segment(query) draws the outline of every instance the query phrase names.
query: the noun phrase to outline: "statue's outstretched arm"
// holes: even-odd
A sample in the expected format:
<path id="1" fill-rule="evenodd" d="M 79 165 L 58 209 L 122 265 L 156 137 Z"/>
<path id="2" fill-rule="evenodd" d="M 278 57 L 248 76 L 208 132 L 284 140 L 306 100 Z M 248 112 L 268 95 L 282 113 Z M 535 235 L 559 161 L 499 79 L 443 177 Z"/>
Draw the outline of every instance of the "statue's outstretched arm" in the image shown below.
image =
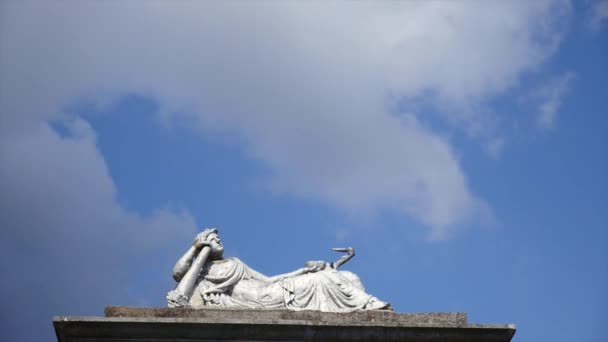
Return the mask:
<path id="1" fill-rule="evenodd" d="M 334 251 L 347 253 L 347 255 L 343 256 L 337 261 L 332 263 L 328 263 L 323 261 L 309 261 L 305 263 L 305 267 L 296 270 L 291 272 L 277 275 L 269 277 L 258 272 L 250 268 L 250 271 L 253 277 L 254 278 L 268 282 L 274 282 L 285 278 L 297 276 L 304 274 L 309 273 L 320 271 L 327 267 L 337 269 L 349 260 L 355 255 L 355 250 L 351 247 L 346 248 L 333 248 Z"/>
<path id="2" fill-rule="evenodd" d="M 290 276 L 293 276 L 301 274 L 306 273 L 304 269 L 299 269 L 295 271 L 283 274 L 272 276 L 268 276 L 255 270 L 249 266 L 245 265 L 247 268 L 250 275 L 253 279 L 260 280 L 267 283 L 273 282 Z"/>
<path id="3" fill-rule="evenodd" d="M 183 277 L 190 268 L 192 264 L 193 259 L 198 249 L 194 246 L 191 246 L 188 250 L 176 263 L 173 269 L 173 278 L 179 283 Z"/>
<path id="4" fill-rule="evenodd" d="M 306 269 L 305 268 L 301 268 L 294 271 L 282 274 L 276 275 L 271 277 L 267 277 L 269 282 L 273 282 L 278 281 L 285 278 L 296 276 L 307 273 Z"/>
<path id="5" fill-rule="evenodd" d="M 261 280 L 268 283 L 269 282 L 274 282 L 284 278 L 296 276 L 310 272 L 309 268 L 305 267 L 306 268 L 301 268 L 291 272 L 286 273 L 273 276 L 267 276 L 249 267 L 249 272 L 254 279 Z"/>
<path id="6" fill-rule="evenodd" d="M 323 261 L 309 261 L 305 263 L 305 267 L 296 270 L 291 272 L 277 275 L 268 278 L 269 281 L 274 282 L 286 278 L 319 271 L 323 269 L 327 266 L 327 263 Z"/>

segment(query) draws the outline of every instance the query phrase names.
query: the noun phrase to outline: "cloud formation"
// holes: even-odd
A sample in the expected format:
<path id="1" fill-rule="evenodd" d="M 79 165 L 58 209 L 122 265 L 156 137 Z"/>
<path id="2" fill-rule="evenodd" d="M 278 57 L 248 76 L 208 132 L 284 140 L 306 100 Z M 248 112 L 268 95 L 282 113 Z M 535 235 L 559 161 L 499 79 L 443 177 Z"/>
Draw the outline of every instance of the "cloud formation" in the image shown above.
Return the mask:
<path id="1" fill-rule="evenodd" d="M 187 211 L 159 209 L 149 216 L 142 216 L 125 210 L 116 202 L 116 188 L 107 171 L 107 167 L 96 146 L 94 133 L 86 122 L 80 119 L 65 122 L 65 136 L 61 136 L 46 123 L 42 122 L 23 127 L 15 134 L 5 132 L 0 138 L 0 271 L 4 275 L 0 285 L 3 306 L 1 324 L 8 340 L 26 341 L 53 340 L 52 329 L 42 329 L 50 324 L 50 316 L 61 314 L 98 314 L 106 304 L 119 302 L 137 304 L 145 295 L 146 288 L 136 295 L 128 292 L 138 269 L 154 264 L 167 279 L 154 279 L 148 286 L 150 291 L 162 293 L 172 285 L 169 281 L 170 267 L 167 263 L 174 255 L 168 256 L 166 251 L 179 252 L 185 239 L 190 239 L 196 232 L 194 221 Z"/>
<path id="2" fill-rule="evenodd" d="M 599 31 L 602 27 L 608 18 L 608 1 L 603 0 L 601 1 L 596 1 L 591 7 L 590 15 L 587 23 L 588 27 L 593 31 Z"/>
<path id="3" fill-rule="evenodd" d="M 550 129 L 554 127 L 557 113 L 562 104 L 564 98 L 570 89 L 572 83 L 575 78 L 575 74 L 572 72 L 567 72 L 547 82 L 544 86 L 540 88 L 537 94 L 542 100 L 542 102 L 539 106 L 538 123 L 539 127 L 543 129 Z"/>
<path id="4" fill-rule="evenodd" d="M 494 115 L 482 110 L 484 102 L 517 84 L 519 75 L 541 64 L 555 51 L 561 35 L 556 26 L 569 9 L 565 2 L 547 1 L 493 3 L 482 6 L 475 2 L 441 3 L 432 2 L 321 4 L 206 4 L 182 3 L 167 5 L 158 1 L 122 3 L 66 2 L 49 4 L 14 2 L 3 4 L 0 43 L 2 130 L 14 132 L 62 116 L 60 109 L 81 94 L 119 94 L 124 91 L 134 91 L 158 99 L 169 119 L 184 113 L 204 131 L 221 129 L 237 136 L 250 156 L 268 164 L 272 173 L 267 182 L 274 191 L 320 200 L 351 212 L 390 208 L 409 215 L 431 227 L 435 237 L 447 236 L 454 227 L 474 219 L 488 205 L 471 193 L 451 142 L 427 126 L 425 113 L 398 113 L 395 103 L 406 99 L 428 99 L 440 108 L 441 120 L 475 135 L 495 129 L 488 126 Z"/>

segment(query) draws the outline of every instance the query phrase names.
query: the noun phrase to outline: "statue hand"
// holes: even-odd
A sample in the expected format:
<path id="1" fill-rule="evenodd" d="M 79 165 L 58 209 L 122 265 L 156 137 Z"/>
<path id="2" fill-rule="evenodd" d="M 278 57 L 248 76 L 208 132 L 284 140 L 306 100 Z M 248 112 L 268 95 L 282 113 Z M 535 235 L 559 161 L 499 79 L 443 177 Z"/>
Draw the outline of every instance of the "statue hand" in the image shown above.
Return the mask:
<path id="1" fill-rule="evenodd" d="M 192 244 L 195 248 L 200 249 L 203 247 L 208 246 L 211 244 L 209 243 L 211 242 L 207 241 L 207 235 L 203 233 L 199 233 L 195 238 Z"/>
<path id="2" fill-rule="evenodd" d="M 311 273 L 323 270 L 326 266 L 326 262 L 322 261 L 318 260 L 320 261 L 309 261 L 305 263 L 305 267 L 304 269 L 306 273 Z"/>

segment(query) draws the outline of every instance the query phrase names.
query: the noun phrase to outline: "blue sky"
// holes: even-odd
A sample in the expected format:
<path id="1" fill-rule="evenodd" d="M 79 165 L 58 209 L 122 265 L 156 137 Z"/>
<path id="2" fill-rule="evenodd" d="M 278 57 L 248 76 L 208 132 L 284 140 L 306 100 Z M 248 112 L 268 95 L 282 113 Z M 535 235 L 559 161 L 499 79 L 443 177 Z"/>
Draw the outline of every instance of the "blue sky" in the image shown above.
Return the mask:
<path id="1" fill-rule="evenodd" d="M 170 268 L 202 227 L 219 227 L 228 256 L 236 256 L 264 274 L 277 274 L 301 267 L 305 261 L 339 257 L 329 248 L 353 246 L 358 255 L 344 267 L 360 275 L 368 291 L 403 312 L 464 311 L 473 323 L 515 323 L 519 328 L 513 341 L 606 341 L 608 294 L 608 97 L 608 1 L 540 1 L 528 2 L 471 2 L 299 3 L 232 2 L 225 4 L 144 1 L 114 2 L 67 1 L 56 3 L 5 1 L 0 3 L 0 256 L 2 303 L 0 326 L 10 341 L 53 341 L 52 315 L 102 315 L 105 305 L 164 306 L 165 293 L 174 287 Z"/>

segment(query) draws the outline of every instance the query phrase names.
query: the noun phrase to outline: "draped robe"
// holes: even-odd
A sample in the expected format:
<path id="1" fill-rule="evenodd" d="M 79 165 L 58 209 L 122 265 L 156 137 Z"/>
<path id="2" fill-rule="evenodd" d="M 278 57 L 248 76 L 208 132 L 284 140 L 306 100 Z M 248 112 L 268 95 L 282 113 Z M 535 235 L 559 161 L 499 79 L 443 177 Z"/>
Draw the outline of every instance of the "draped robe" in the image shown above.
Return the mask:
<path id="1" fill-rule="evenodd" d="M 330 268 L 312 273 L 290 276 L 274 281 L 252 269 L 237 258 L 231 258 L 207 262 L 199 278 L 199 282 L 190 300 L 190 305 L 195 308 L 212 307 L 257 308 L 286 308 L 292 310 L 315 310 L 329 312 L 351 312 L 359 310 L 390 309 L 390 305 L 366 293 L 358 277 L 353 273 L 346 271 L 340 271 Z"/>

